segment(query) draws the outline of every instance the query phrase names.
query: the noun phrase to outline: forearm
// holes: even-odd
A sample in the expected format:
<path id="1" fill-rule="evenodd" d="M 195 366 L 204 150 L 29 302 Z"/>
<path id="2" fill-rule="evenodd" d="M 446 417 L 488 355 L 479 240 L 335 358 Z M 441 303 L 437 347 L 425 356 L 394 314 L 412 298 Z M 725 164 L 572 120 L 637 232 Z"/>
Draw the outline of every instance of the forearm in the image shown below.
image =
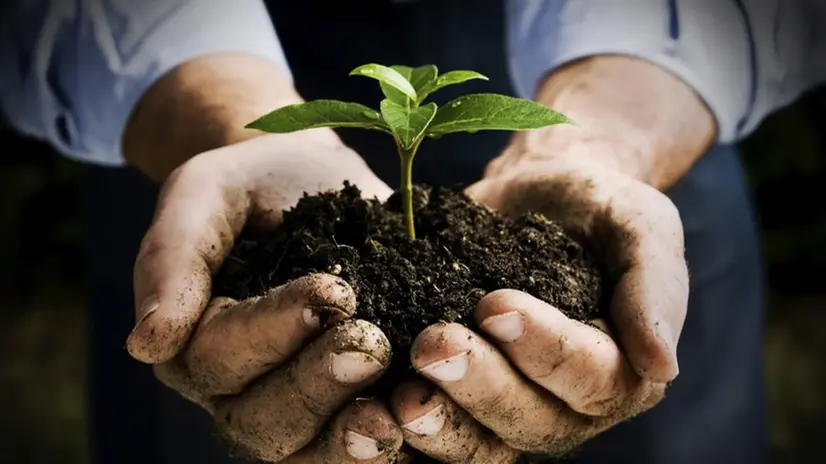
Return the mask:
<path id="1" fill-rule="evenodd" d="M 180 65 L 158 80 L 142 98 L 129 120 L 123 137 L 123 149 L 126 160 L 154 180 L 162 180 L 179 165 L 199 153 L 261 135 L 261 132 L 243 128 L 247 123 L 268 112 L 282 106 L 302 101 L 289 80 L 277 65 L 268 60 L 240 53 L 227 53 L 202 57 Z M 325 143 L 337 143 L 338 139 L 332 130 L 318 130 L 301 136 L 314 138 Z"/>
<path id="2" fill-rule="evenodd" d="M 643 60 L 627 57 L 605 55 L 574 62 L 555 71 L 546 78 L 537 91 L 536 99 L 572 118 L 577 125 L 555 126 L 546 129 L 517 134 L 506 156 L 513 158 L 506 165 L 545 158 L 572 157 L 578 161 L 599 163 L 618 170 L 663 190 L 677 182 L 702 155 L 716 138 L 716 125 L 713 115 L 693 90 L 681 80 L 658 67 Z"/>

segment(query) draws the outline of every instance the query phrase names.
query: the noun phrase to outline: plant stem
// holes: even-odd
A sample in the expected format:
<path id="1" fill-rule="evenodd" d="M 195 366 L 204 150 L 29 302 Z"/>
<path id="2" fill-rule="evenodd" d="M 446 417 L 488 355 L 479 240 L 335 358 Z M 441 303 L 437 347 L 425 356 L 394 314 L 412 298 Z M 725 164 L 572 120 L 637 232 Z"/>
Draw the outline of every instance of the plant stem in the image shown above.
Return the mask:
<path id="1" fill-rule="evenodd" d="M 415 143 L 410 149 L 404 149 L 401 144 L 397 144 L 401 161 L 401 191 L 406 227 L 410 240 L 415 240 L 416 238 L 414 219 L 413 202 L 413 195 L 412 170 L 414 158 L 419 145 L 419 143 Z"/>

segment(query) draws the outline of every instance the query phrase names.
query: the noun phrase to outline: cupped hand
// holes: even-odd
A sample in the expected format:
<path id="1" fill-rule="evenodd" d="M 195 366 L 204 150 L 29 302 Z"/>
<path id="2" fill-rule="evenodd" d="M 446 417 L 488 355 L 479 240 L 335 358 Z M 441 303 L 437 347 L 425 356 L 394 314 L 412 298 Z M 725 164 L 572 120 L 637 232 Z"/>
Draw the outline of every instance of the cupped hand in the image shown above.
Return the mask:
<path id="1" fill-rule="evenodd" d="M 301 136 L 264 136 L 202 154 L 177 169 L 164 184 L 154 220 L 143 241 L 135 267 L 134 278 L 138 323 L 128 339 L 127 348 L 134 358 L 153 365 L 159 380 L 212 413 L 218 430 L 238 452 L 265 461 L 337 463 L 363 462 L 372 463 L 390 462 L 403 441 L 401 433 L 387 409 L 379 403 L 364 400 L 351 403 L 359 391 L 377 379 L 390 362 L 389 342 L 378 328 L 364 321 L 350 320 L 356 305 L 353 290 L 340 278 L 322 274 L 310 275 L 274 289 L 265 295 L 242 301 L 212 297 L 211 279 L 229 252 L 242 227 L 277 227 L 283 210 L 295 204 L 304 193 L 340 188 L 345 179 L 359 186 L 366 195 L 386 198 L 391 190 L 371 173 L 359 156 L 338 143 L 314 143 L 309 131 Z M 346 321 L 325 331 L 320 321 Z M 315 439 L 325 427 L 330 427 L 325 439 Z"/>
<path id="2" fill-rule="evenodd" d="M 656 189 L 596 163 L 539 160 L 520 163 L 518 168 L 491 174 L 467 191 L 473 197 L 509 215 L 537 211 L 562 221 L 568 230 L 592 248 L 606 268 L 611 293 L 610 321 L 576 322 L 548 304 L 516 290 L 500 290 L 483 297 L 474 314 L 482 336 L 458 324 L 438 324 L 427 328 L 416 340 L 410 354 L 413 366 L 439 389 L 420 381 L 401 386 L 394 395 L 392 406 L 408 443 L 422 452 L 446 462 L 502 463 L 515 461 L 521 454 L 562 455 L 608 428 L 654 406 L 663 397 L 667 384 L 678 375 L 676 347 L 687 309 L 688 277 L 683 251 L 682 224 L 675 206 Z"/>

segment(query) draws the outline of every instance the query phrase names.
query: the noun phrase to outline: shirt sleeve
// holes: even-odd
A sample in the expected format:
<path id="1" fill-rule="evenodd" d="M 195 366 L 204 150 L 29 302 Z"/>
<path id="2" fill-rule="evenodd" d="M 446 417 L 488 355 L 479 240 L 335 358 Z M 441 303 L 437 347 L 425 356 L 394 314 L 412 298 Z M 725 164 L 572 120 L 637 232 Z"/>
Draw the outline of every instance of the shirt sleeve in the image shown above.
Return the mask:
<path id="1" fill-rule="evenodd" d="M 289 75 L 289 69 L 265 6 L 260 0 L 24 0 L 16 2 L 0 26 L 0 104 L 9 122 L 21 132 L 46 140 L 67 156 L 83 161 L 107 165 L 123 164 L 121 140 L 130 113 L 143 94 L 160 76 L 180 64 L 197 57 L 220 52 L 246 52 L 273 60 Z"/>
<path id="2" fill-rule="evenodd" d="M 631 0 L 615 1 L 593 0 L 508 0 L 507 10 L 509 66 L 518 94 L 528 99 L 533 96 L 540 81 L 549 71 L 574 60 L 601 54 L 619 54 L 633 56 L 653 62 L 682 79 L 695 90 L 717 118 L 720 142 L 733 142 L 749 134 L 766 115 L 794 100 L 805 91 L 826 78 L 826 62 L 814 57 L 826 51 L 826 4 L 819 0 Z"/>

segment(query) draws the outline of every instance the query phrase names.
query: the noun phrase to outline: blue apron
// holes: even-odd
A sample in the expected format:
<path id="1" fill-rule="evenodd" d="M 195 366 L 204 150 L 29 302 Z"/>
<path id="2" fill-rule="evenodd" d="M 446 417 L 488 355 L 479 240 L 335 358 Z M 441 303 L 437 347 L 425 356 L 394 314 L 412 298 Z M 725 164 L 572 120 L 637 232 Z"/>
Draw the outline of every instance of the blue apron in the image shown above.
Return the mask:
<path id="1" fill-rule="evenodd" d="M 586 444 L 572 460 L 583 463 L 759 463 L 765 460 L 767 423 L 762 370 L 763 270 L 753 214 L 737 152 L 733 146 L 714 146 L 669 195 L 681 211 L 686 233 L 687 257 L 692 275 L 690 307 L 679 349 L 681 372 L 662 404 L 638 418 L 606 432 Z M 122 345 L 132 326 L 131 270 L 141 236 L 150 219 L 156 190 L 133 171 L 91 168 L 86 182 L 91 280 L 92 373 L 90 395 L 93 450 L 98 463 L 168 463 L 172 464 L 235 463 L 212 437 L 209 417 L 154 381 L 150 369 L 131 360 Z M 305 0 L 301 2 L 269 1 L 269 8 L 292 69 L 298 90 L 306 99 L 333 98 L 373 103 L 381 97 L 373 81 L 345 77 L 352 68 L 366 62 L 437 65 L 442 69 L 475 69 L 489 76 L 491 81 L 470 83 L 438 94 L 437 101 L 452 98 L 456 91 L 513 93 L 505 64 L 503 0 L 428 0 L 394 4 L 385 0 Z M 479 179 L 486 163 L 506 146 L 508 133 L 482 132 L 474 135 L 454 135 L 422 146 L 414 175 L 417 182 L 460 187 Z M 375 172 L 392 186 L 397 186 L 397 161 L 391 141 L 383 134 L 353 130 L 340 132 L 345 141 L 363 155 Z"/>

